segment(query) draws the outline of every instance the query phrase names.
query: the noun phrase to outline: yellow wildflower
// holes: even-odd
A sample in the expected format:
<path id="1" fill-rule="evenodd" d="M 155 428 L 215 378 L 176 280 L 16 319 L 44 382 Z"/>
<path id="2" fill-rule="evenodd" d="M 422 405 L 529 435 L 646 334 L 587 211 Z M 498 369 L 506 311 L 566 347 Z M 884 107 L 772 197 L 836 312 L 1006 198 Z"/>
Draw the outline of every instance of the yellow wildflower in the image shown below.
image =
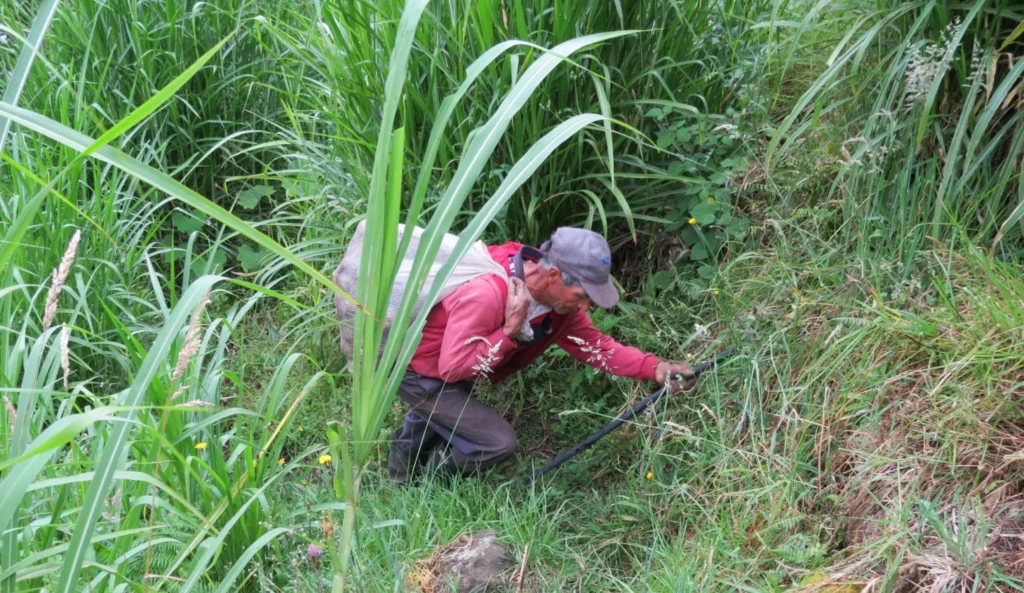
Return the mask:
<path id="1" fill-rule="evenodd" d="M 720 290 L 716 289 L 712 291 L 714 296 L 719 296 L 720 294 Z"/>
<path id="2" fill-rule="evenodd" d="M 686 356 L 687 359 L 692 359 L 693 357 L 692 353 L 687 353 Z"/>
<path id="3" fill-rule="evenodd" d="M 653 479 L 654 475 L 652 471 L 651 473 L 650 470 L 646 475 L 646 479 L 649 480 Z"/>
<path id="4" fill-rule="evenodd" d="M 206 449 L 208 445 L 208 443 L 204 441 L 205 442 L 199 442 L 193 447 L 197 450 L 201 451 Z"/>
<path id="5" fill-rule="evenodd" d="M 318 462 L 322 465 L 331 462 L 333 458 L 330 454 L 325 454 L 320 456 L 319 455 Z"/>
<path id="6" fill-rule="evenodd" d="M 278 463 L 279 466 L 283 466 L 285 462 L 285 458 L 284 457 L 280 457 L 282 458 L 279 458 Z"/>
<path id="7" fill-rule="evenodd" d="M 692 225 L 696 225 L 697 223 L 697 219 L 693 217 L 692 217 L 688 220 L 688 224 Z"/>

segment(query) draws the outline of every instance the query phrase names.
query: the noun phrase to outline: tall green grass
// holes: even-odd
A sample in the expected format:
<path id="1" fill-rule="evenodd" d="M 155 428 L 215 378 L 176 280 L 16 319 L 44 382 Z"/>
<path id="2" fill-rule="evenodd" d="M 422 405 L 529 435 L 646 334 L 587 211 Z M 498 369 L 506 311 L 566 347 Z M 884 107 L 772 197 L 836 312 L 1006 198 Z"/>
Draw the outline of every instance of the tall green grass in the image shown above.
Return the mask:
<path id="1" fill-rule="evenodd" d="M 506 4 L 490 1 L 481 3 L 436 3 L 429 5 L 415 39 L 423 58 L 410 63 L 410 88 L 397 109 L 409 143 L 404 184 L 415 186 L 430 149 L 428 131 L 444 109 L 445 89 L 457 88 L 472 62 L 496 44 L 516 39 L 533 43 L 509 48 L 507 57 L 480 74 L 471 93 L 452 107 L 449 128 L 438 141 L 426 187 L 425 214 L 434 209 L 456 172 L 459 159 L 497 104 L 544 48 L 580 35 L 627 29 L 640 31 L 636 37 L 612 40 L 575 56 L 576 67 L 543 83 L 493 155 L 489 173 L 467 198 L 467 212 L 455 221 L 461 229 L 533 142 L 572 113 L 602 113 L 641 131 L 642 135 L 608 127 L 589 130 L 553 153 L 544 166 L 504 208 L 493 235 L 539 243 L 559 223 L 585 224 L 617 236 L 640 220 L 662 221 L 668 208 L 689 213 L 689 185 L 708 183 L 728 154 L 707 149 L 707 137 L 714 126 L 734 120 L 744 126 L 764 116 L 755 79 L 767 60 L 765 44 L 769 29 L 752 27 L 758 19 L 770 17 L 771 2 L 726 2 L 714 4 L 692 1 L 613 3 L 521 1 Z M 286 99 L 295 113 L 294 128 L 286 131 L 307 154 L 301 162 L 314 166 L 332 201 L 359 215 L 364 209 L 362 198 L 369 186 L 385 72 L 380 59 L 391 51 L 397 18 L 396 2 L 374 6 L 348 0 L 331 0 L 313 17 L 303 12 L 281 24 L 270 24 L 277 34 L 272 42 L 290 68 L 308 73 L 311 81 L 295 80 Z M 689 141 L 669 146 L 655 141 L 676 121 L 704 125 Z M 668 125 L 649 113 L 656 107 L 670 113 Z"/>
<path id="2" fill-rule="evenodd" d="M 29 426 L 43 430 L 46 416 L 36 420 L 36 397 L 22 397 L 13 418 L 13 436 L 8 465 L 13 468 L 2 484 L 9 567 L 4 580 L 8 587 L 53 573 L 56 591 L 78 589 L 86 559 L 93 556 L 101 516 L 116 482 L 126 477 L 123 453 L 132 437 L 132 463 L 153 464 L 152 480 L 140 479 L 167 494 L 173 503 L 130 489 L 131 514 L 125 528 L 99 540 L 112 542 L 93 587 L 116 589 L 120 583 L 118 566 L 136 554 L 145 553 L 143 580 L 164 578 L 151 573 L 154 557 L 152 538 L 165 527 L 160 513 L 190 513 L 197 522 L 185 522 L 173 538 L 161 540 L 175 552 L 162 566 L 177 590 L 190 591 L 202 581 L 210 582 L 211 560 L 230 561 L 212 581 L 226 590 L 251 558 L 287 528 L 267 526 L 260 501 L 282 472 L 274 461 L 281 446 L 274 441 L 289 419 L 279 392 L 265 397 L 254 411 L 262 430 L 245 434 L 236 450 L 227 439 L 191 437 L 221 427 L 244 428 L 241 408 L 185 420 L 179 400 L 189 389 L 178 383 L 201 345 L 196 334 L 205 296 L 219 278 L 205 275 L 189 283 L 189 266 L 196 235 L 191 236 L 185 253 L 181 295 L 165 304 L 163 282 L 175 280 L 175 258 L 170 259 L 168 279 L 150 265 L 147 276 L 164 321 L 152 344 L 144 345 L 116 316 L 112 320 L 116 332 L 128 341 L 127 389 L 112 400 L 116 407 L 78 414 L 68 407 L 36 440 L 28 442 Z M 380 319 L 388 300 L 388 274 L 394 274 L 396 228 L 401 198 L 402 129 L 392 139 L 391 124 L 403 91 L 413 35 L 425 2 L 406 7 L 388 71 L 383 120 L 369 189 L 367 241 L 358 299 L 365 304 L 356 320 L 357 355 L 355 361 L 351 427 L 332 448 L 338 459 L 337 494 L 345 499 L 340 552 L 331 554 L 336 566 L 334 589 L 343 590 L 354 532 L 360 475 L 403 368 L 410 358 L 427 311 L 423 311 L 404 340 L 390 340 L 381 363 L 360 353 L 377 352 L 381 339 Z M 37 112 L 12 105 L 0 105 L 0 114 L 19 125 L 18 143 L 30 142 L 27 133 L 38 133 L 73 150 L 63 171 L 37 192 L 30 209 L 12 223 L 13 245 L 33 223 L 38 207 L 68 172 L 79 171 L 87 156 L 115 168 L 220 223 L 324 283 L 324 276 L 262 232 L 169 176 L 107 144 L 142 124 L 157 110 L 169 111 L 178 93 L 235 37 L 234 33 L 207 51 L 198 62 L 94 140 L 64 124 Z M 626 33 L 613 32 L 580 37 L 540 52 L 468 146 L 448 190 L 435 207 L 418 255 L 410 284 L 421 289 L 427 266 L 510 123 L 556 66 L 577 51 Z M 46 484 L 56 494 L 55 516 L 71 501 L 78 517 L 66 546 L 46 541 L 41 553 L 16 533 L 24 518 L 18 512 L 38 474 L 48 468 L 43 453 L 72 440 L 80 430 L 119 411 L 127 414 L 107 426 L 90 474 L 61 475 Z M 440 273 L 442 282 L 460 253 L 480 236 L 488 222 L 554 150 L 578 131 L 602 119 L 599 115 L 577 115 L 552 128 L 524 153 L 463 233 L 453 259 Z M 505 43 L 486 53 L 468 69 L 470 77 L 442 106 L 442 112 L 455 107 L 479 74 L 512 45 Z M 57 370 L 52 361 L 68 358 L 68 346 L 62 338 L 58 349 L 50 348 L 45 385 L 52 385 Z M 192 309 L 196 309 L 172 371 L 166 364 L 179 331 Z M 216 390 L 185 402 L 184 408 L 219 404 Z M 415 297 L 409 292 L 395 322 L 401 327 L 408 323 Z M 419 181 L 409 223 L 416 223 L 427 185 Z M 439 144 L 449 120 L 438 117 L 430 142 Z M 428 148 L 420 179 L 429 179 L 436 146 Z M 151 422 L 152 434 L 140 433 L 124 420 Z M 42 571 L 35 561 L 59 555 L 64 560 Z M 16 168 L 37 184 L 44 181 L 21 164 Z M 85 481 L 90 487 L 72 497 L 68 488 Z M 187 452 L 190 444 L 201 454 L 209 450 L 209 463 Z M 52 330 L 36 346 L 41 356 Z M 108 512 L 107 520 L 119 524 L 122 517 Z M 353 299 L 328 282 L 328 287 L 346 299 Z M 119 507 L 124 486 L 112 496 Z M 145 535 L 148 543 L 137 545 L 132 540 Z M 239 318 L 229 311 L 228 327 Z M 222 355 L 226 341 L 222 337 L 217 350 Z M 207 470 L 196 474 L 193 463 Z"/>
<path id="3" fill-rule="evenodd" d="M 1024 186 L 1019 183 L 1024 138 L 1019 97 L 1023 67 L 1011 56 L 1021 48 L 1019 23 L 1024 16 L 1015 3 L 977 1 L 949 9 L 938 3 L 904 3 L 870 8 L 845 25 L 847 31 L 832 48 L 823 73 L 803 92 L 773 135 L 765 153 L 766 167 L 782 169 L 807 163 L 801 143 L 808 138 L 820 137 L 822 127 L 832 139 L 830 150 L 812 155 L 835 171 L 823 199 L 841 202 L 846 225 L 843 240 L 857 244 L 859 253 L 896 249 L 908 263 L 916 250 L 930 247 L 930 240 L 948 241 L 962 231 L 990 245 L 994 253 L 1018 252 Z M 818 22 L 806 21 L 798 25 L 812 39 Z M 828 12 L 842 18 L 847 12 L 838 7 Z"/>
<path id="4" fill-rule="evenodd" d="M 208 591 L 309 589 L 394 590 L 429 549 L 478 524 L 500 525 L 542 590 L 780 590 L 853 561 L 858 584 L 903 585 L 907 554 L 956 568 L 958 582 L 982 588 L 1016 586 L 1000 565 L 983 560 L 1008 510 L 975 492 L 978 483 L 999 493 L 1013 485 L 1019 382 L 1019 273 L 969 246 L 974 239 L 998 257 L 1013 258 L 1020 245 L 1021 82 L 1019 9 L 1010 2 L 975 2 L 947 9 L 939 3 L 657 2 L 321 2 L 152 2 L 67 0 L 0 4 L 2 88 L 0 158 L 0 396 L 0 591 Z M 708 379 L 698 400 L 673 400 L 665 414 L 625 430 L 644 439 L 606 442 L 550 484 L 528 492 L 476 482 L 397 493 L 378 487 L 374 464 L 397 383 L 422 327 L 407 301 L 382 361 L 362 353 L 377 352 L 399 221 L 427 226 L 418 272 L 445 230 L 462 231 L 464 247 L 477 237 L 538 241 L 559 224 L 583 224 L 607 233 L 625 264 L 620 277 L 645 306 L 598 318 L 644 347 L 675 358 L 715 346 L 690 330 L 697 323 L 748 346 L 747 356 Z M 555 359 L 494 396 L 502 405 L 553 384 L 539 413 L 565 441 L 618 410 L 630 388 L 585 376 Z M 330 279 L 352 225 L 367 219 L 371 244 L 359 293 L 360 356 L 352 377 L 314 346 L 322 333 L 334 350 Z M 323 392 L 348 405 L 335 411 L 330 436 L 294 424 L 305 402 Z M 274 334 L 270 368 L 256 370 L 238 335 L 241 328 Z M 950 63 L 941 77 L 917 79 L 918 101 L 906 101 L 915 50 Z M 864 517 L 889 528 L 884 538 L 837 546 Z M 903 466 L 936 478 L 906 484 L 887 481 Z M 328 568 L 305 555 L 308 543 L 332 549 Z M 999 460 L 1007 475 L 986 474 L 979 452 Z M 49 319 L 53 273 L 68 272 Z M 912 436 L 872 446 L 888 426 Z M 269 310 L 285 318 L 278 328 L 252 316 Z M 81 231 L 76 255 L 62 264 L 68 244 Z M 613 389 L 599 398 L 584 388 Z"/>

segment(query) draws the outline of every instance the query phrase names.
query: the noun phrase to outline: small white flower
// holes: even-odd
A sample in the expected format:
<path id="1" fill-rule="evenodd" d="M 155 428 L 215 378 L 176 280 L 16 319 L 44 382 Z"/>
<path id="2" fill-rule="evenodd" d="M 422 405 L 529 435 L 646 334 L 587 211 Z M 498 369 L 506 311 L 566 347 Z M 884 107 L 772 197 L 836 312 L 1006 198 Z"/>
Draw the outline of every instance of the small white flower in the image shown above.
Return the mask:
<path id="1" fill-rule="evenodd" d="M 929 43 L 921 47 L 915 47 L 911 50 L 906 69 L 906 101 L 908 105 L 912 105 L 927 98 L 933 84 L 939 77 L 944 76 L 950 65 L 950 61 L 947 57 L 947 52 L 960 25 L 960 18 L 955 18 L 946 28 L 939 43 Z"/>
<path id="2" fill-rule="evenodd" d="M 584 362 L 606 372 L 611 372 L 613 368 L 607 364 L 615 350 L 613 349 L 606 350 L 602 349 L 599 337 L 597 344 L 592 345 L 587 341 L 575 336 L 567 336 L 567 338 L 579 346 L 582 352 L 591 355 Z"/>
<path id="3" fill-rule="evenodd" d="M 697 339 L 706 339 L 710 337 L 710 333 L 707 327 L 703 325 L 699 324 L 694 324 L 694 334 Z"/>
<path id="4" fill-rule="evenodd" d="M 474 337 L 467 340 L 464 344 L 465 346 L 477 341 L 482 341 L 490 347 L 485 356 L 477 355 L 479 363 L 471 368 L 480 375 L 486 375 L 493 372 L 492 364 L 499 361 L 500 357 L 497 352 L 504 340 L 500 340 L 492 346 L 486 338 L 480 337 Z"/>

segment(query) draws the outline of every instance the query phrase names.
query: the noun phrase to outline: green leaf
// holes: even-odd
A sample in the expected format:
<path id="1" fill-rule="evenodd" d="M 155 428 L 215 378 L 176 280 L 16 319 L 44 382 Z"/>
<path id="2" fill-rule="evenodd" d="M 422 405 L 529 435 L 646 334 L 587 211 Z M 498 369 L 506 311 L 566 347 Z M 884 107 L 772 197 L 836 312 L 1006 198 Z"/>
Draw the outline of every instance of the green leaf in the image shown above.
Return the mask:
<path id="1" fill-rule="evenodd" d="M 692 216 L 697 219 L 698 223 L 702 225 L 706 225 L 714 223 L 717 210 L 717 205 L 713 203 L 703 202 L 693 208 L 691 211 Z"/>
<path id="2" fill-rule="evenodd" d="M 673 278 L 669 272 L 665 270 L 658 270 L 650 279 L 650 283 L 653 288 L 665 288 L 671 285 Z"/>
<path id="3" fill-rule="evenodd" d="M 730 238 L 739 238 L 749 229 L 750 223 L 748 219 L 742 218 L 734 218 L 730 224 L 726 228 L 727 233 Z"/>
<path id="4" fill-rule="evenodd" d="M 669 131 L 658 132 L 657 137 L 656 144 L 659 149 L 664 150 L 671 146 L 675 139 L 675 134 Z"/>
<path id="5" fill-rule="evenodd" d="M 417 26 L 428 0 L 411 0 L 405 4 L 395 37 L 393 49 L 388 61 L 388 70 L 385 82 L 381 119 L 367 199 L 367 210 L 363 250 L 361 256 L 356 302 L 365 304 L 371 308 L 368 312 L 358 311 L 353 324 L 354 345 L 353 368 L 353 422 L 357 427 L 368 423 L 368 413 L 362 410 L 359 395 L 372 380 L 379 343 L 375 336 L 380 333 L 372 330 L 364 336 L 368 321 L 381 312 L 376 309 L 381 289 L 381 269 L 384 249 L 393 250 L 393 244 L 385 245 L 384 238 L 387 232 L 387 175 L 397 109 L 402 99 L 409 59 Z M 361 359 L 367 351 L 367 364 Z"/>
<path id="6" fill-rule="evenodd" d="M 261 268 L 263 259 L 268 253 L 261 249 L 254 250 L 250 245 L 242 245 L 238 251 L 237 257 L 245 272 L 252 272 Z"/>
<path id="7" fill-rule="evenodd" d="M 730 174 L 726 172 L 722 171 L 715 171 L 709 178 L 710 181 L 715 184 L 723 184 L 727 182 L 730 178 Z"/>
<path id="8" fill-rule="evenodd" d="M 999 51 L 1003 51 L 1011 44 L 1020 36 L 1024 33 L 1024 20 L 1007 36 L 1002 45 L 1000 46 Z"/>
<path id="9" fill-rule="evenodd" d="M 694 245 L 691 251 L 690 256 L 691 260 L 699 261 L 707 258 L 708 256 L 707 244 L 703 240 Z"/>
<path id="10" fill-rule="evenodd" d="M 653 107 L 646 112 L 646 117 L 660 118 L 665 115 L 664 111 L 658 107 Z"/>
<path id="11" fill-rule="evenodd" d="M 257 207 L 262 198 L 273 195 L 274 191 L 272 188 L 264 185 L 260 185 L 245 189 L 238 194 L 237 198 L 240 205 L 246 209 L 252 209 Z"/>
<path id="12" fill-rule="evenodd" d="M 200 231 L 204 225 L 204 221 L 193 214 L 188 214 L 177 212 L 172 217 L 173 226 L 182 233 L 189 234 Z"/>
<path id="13" fill-rule="evenodd" d="M 227 253 L 222 249 L 217 249 L 212 256 L 212 265 L 207 257 L 196 257 L 192 262 L 190 268 L 192 272 L 195 276 L 200 276 L 208 273 L 212 273 L 216 270 L 222 269 L 227 262 Z"/>
<path id="14" fill-rule="evenodd" d="M 64 174 L 75 167 L 80 161 L 97 152 L 113 150 L 106 146 L 116 138 L 149 115 L 163 104 L 201 68 L 232 36 L 228 36 L 212 48 L 192 65 L 142 105 L 130 113 L 95 140 L 80 134 L 78 145 L 73 147 L 82 152 L 45 186 L 37 194 L 22 210 L 8 231 L 0 251 L 0 272 L 6 267 L 14 251 L 20 248 L 20 242 L 42 204 L 47 193 L 53 189 Z M 29 128 L 37 130 L 46 135 L 49 128 L 60 127 L 71 130 L 54 121 L 5 101 L 0 101 L 0 130 L 7 130 L 11 121 L 16 121 Z M 38 122 L 28 123 L 37 118 L 50 123 L 37 128 Z M 45 5 L 43 11 L 56 9 L 55 3 Z M 12 78 L 13 84 L 18 82 Z"/>
<path id="15" fill-rule="evenodd" d="M 700 240 L 700 237 L 695 228 L 691 225 L 687 225 L 682 230 L 680 234 L 683 241 L 687 246 L 692 246 Z"/>
<path id="16" fill-rule="evenodd" d="M 731 168 L 742 171 L 748 169 L 748 164 L 745 158 L 738 156 L 734 156 L 736 157 L 731 157 L 724 160 L 721 163 L 723 167 Z"/>
<path id="17" fill-rule="evenodd" d="M 456 92 L 446 97 L 442 102 L 433 123 L 428 141 L 421 162 L 421 166 L 413 192 L 406 220 L 407 225 L 415 226 L 418 222 L 421 210 L 434 169 L 434 162 L 449 121 L 458 103 L 472 87 L 479 75 L 506 50 L 523 45 L 543 49 L 539 46 L 523 41 L 511 40 L 496 45 L 476 59 L 466 70 L 465 78 Z M 399 257 L 404 259 L 412 234 L 403 235 L 402 243 L 397 252 Z"/>
<path id="18" fill-rule="evenodd" d="M 704 264 L 699 267 L 697 271 L 699 276 L 704 279 L 712 279 L 716 276 L 718 272 L 718 268 L 713 265 Z"/>
<path id="19" fill-rule="evenodd" d="M 607 156 L 607 161 L 605 165 L 609 172 L 611 179 L 611 186 L 616 187 L 615 174 L 615 166 L 611 107 L 606 90 L 597 74 L 592 73 L 592 77 L 595 87 L 601 110 L 601 114 L 605 117 L 604 124 Z M 606 80 L 610 80 L 611 75 L 606 66 L 604 67 Z"/>
<path id="20" fill-rule="evenodd" d="M 609 191 L 615 198 L 620 208 L 626 219 L 634 244 L 637 240 L 637 236 L 633 214 L 627 199 L 618 187 L 603 177 L 599 177 L 598 180 L 607 187 Z"/>

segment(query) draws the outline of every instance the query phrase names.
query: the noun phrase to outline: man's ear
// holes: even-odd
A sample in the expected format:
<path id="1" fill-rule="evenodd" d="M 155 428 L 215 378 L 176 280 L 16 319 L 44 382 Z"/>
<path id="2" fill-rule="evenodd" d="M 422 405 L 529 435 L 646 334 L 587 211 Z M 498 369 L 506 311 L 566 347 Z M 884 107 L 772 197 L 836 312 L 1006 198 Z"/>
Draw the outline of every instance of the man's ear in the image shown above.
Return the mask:
<path id="1" fill-rule="evenodd" d="M 551 286 L 556 286 L 560 285 L 562 278 L 562 274 L 559 268 L 554 265 L 546 270 L 545 278 L 548 285 Z"/>

